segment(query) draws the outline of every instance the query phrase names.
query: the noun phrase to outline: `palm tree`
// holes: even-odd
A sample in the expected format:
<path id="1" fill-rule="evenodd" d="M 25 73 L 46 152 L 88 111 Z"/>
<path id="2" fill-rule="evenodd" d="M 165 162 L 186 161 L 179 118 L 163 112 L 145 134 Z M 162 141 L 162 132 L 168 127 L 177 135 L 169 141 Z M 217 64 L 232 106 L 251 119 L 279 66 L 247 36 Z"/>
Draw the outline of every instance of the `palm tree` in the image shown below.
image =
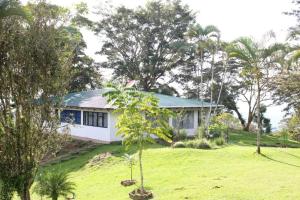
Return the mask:
<path id="1" fill-rule="evenodd" d="M 248 121 L 246 126 L 246 130 L 249 130 L 249 127 L 254 117 L 256 111 L 257 122 L 258 126 L 257 137 L 257 153 L 261 154 L 260 145 L 260 140 L 262 131 L 261 114 L 261 102 L 266 96 L 265 92 L 262 97 L 262 92 L 265 91 L 268 86 L 270 79 L 269 74 L 271 67 L 274 71 L 277 61 L 275 58 L 274 53 L 284 48 L 284 46 L 276 43 L 266 47 L 262 44 L 260 44 L 251 38 L 246 37 L 242 37 L 233 42 L 231 46 L 228 49 L 229 57 L 236 59 L 242 65 L 242 69 L 241 74 L 245 80 L 251 90 L 250 98 L 246 98 L 249 106 L 248 117 Z"/>
<path id="2" fill-rule="evenodd" d="M 123 157 L 126 161 L 128 164 L 130 168 L 131 176 L 130 175 L 131 179 L 129 180 L 133 181 L 133 166 L 135 165 L 136 161 L 136 159 L 134 155 L 125 154 Z"/>
<path id="3" fill-rule="evenodd" d="M 219 42 L 220 34 L 220 32 L 218 28 L 212 25 L 210 25 L 203 27 L 201 25 L 197 24 L 196 25 L 191 27 L 188 31 L 187 35 L 194 43 L 194 47 L 199 57 L 199 65 L 196 65 L 196 75 L 197 79 L 200 75 L 200 84 L 197 85 L 197 95 L 198 99 L 204 98 L 203 97 L 203 70 L 205 59 L 211 55 L 212 59 L 210 65 L 211 63 L 211 83 L 213 83 L 214 79 L 214 65 L 215 53 L 217 52 L 217 48 L 216 41 L 217 39 L 217 43 Z M 202 119 L 203 111 L 203 104 L 200 111 L 201 117 Z M 212 103 L 212 97 L 213 89 L 211 86 L 211 105 Z M 210 113 L 211 111 L 211 106 L 210 108 Z"/>
<path id="4" fill-rule="evenodd" d="M 39 176 L 37 180 L 37 184 L 34 189 L 35 192 L 41 196 L 41 197 L 46 196 L 52 199 L 52 200 L 56 200 L 61 196 L 65 197 L 70 194 L 74 194 L 75 184 L 67 179 L 69 179 L 69 178 L 67 173 L 63 172 L 48 172 Z"/>

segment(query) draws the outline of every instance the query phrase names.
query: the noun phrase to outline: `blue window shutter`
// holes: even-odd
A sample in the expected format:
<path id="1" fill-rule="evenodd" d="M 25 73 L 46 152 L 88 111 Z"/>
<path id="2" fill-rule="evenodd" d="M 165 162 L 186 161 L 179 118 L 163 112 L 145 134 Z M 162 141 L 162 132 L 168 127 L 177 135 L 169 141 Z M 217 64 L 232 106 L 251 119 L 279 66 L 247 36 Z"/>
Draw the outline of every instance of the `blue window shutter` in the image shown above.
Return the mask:
<path id="1" fill-rule="evenodd" d="M 60 118 L 61 122 L 71 122 L 68 120 L 73 120 L 73 123 L 76 124 L 81 124 L 81 111 L 73 110 L 64 110 L 61 112 L 61 116 Z"/>

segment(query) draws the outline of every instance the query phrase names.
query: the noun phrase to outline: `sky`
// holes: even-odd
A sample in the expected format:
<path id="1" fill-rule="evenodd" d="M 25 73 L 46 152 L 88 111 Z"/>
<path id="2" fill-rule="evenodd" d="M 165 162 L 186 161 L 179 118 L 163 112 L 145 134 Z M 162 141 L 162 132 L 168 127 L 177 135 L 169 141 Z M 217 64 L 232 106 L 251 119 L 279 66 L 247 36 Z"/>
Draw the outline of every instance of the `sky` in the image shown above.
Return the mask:
<path id="1" fill-rule="evenodd" d="M 290 11 L 293 7 L 292 0 L 182 0 L 183 3 L 188 5 L 197 14 L 197 22 L 203 25 L 207 25 L 211 24 L 217 26 L 221 32 L 222 39 L 226 41 L 231 41 L 241 36 L 249 36 L 259 41 L 265 33 L 271 30 L 275 32 L 278 42 L 283 42 L 285 41 L 288 28 L 296 24 L 296 20 L 292 17 L 284 15 L 283 12 Z M 113 5 L 124 5 L 133 8 L 146 3 L 146 0 L 48 0 L 48 2 L 71 8 L 76 4 L 83 1 L 88 4 L 89 8 L 92 9 L 108 2 Z M 87 43 L 87 54 L 93 57 L 96 61 L 100 59 L 94 53 L 100 49 L 99 38 L 95 37 L 90 31 L 84 30 L 83 33 L 84 38 Z M 284 114 L 282 110 L 285 106 L 272 106 L 268 108 L 266 116 L 271 118 L 271 122 L 275 128 L 277 127 Z M 102 70 L 103 77 L 109 77 L 111 72 Z M 239 105 L 241 108 L 243 113 L 246 113 L 247 108 L 241 103 Z M 20 0 L 25 3 L 29 0 Z"/>

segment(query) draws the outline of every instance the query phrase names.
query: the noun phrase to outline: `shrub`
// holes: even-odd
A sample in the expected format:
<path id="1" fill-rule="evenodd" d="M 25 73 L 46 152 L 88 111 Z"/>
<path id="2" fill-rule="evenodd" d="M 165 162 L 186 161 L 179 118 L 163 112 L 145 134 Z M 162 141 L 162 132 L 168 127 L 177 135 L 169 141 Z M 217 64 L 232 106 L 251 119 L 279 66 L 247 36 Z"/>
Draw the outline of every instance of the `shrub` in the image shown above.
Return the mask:
<path id="1" fill-rule="evenodd" d="M 202 122 L 201 126 L 198 127 L 195 134 L 196 135 L 198 139 L 204 139 L 206 135 L 205 131 L 205 127 L 203 123 Z"/>
<path id="2" fill-rule="evenodd" d="M 205 139 L 197 139 L 195 140 L 189 140 L 185 142 L 185 147 L 199 149 L 211 149 L 211 145 L 209 141 Z"/>
<path id="3" fill-rule="evenodd" d="M 198 140 L 194 140 L 193 144 L 193 148 L 200 149 L 211 149 L 211 145 L 209 141 L 205 139 L 200 139 Z"/>
<path id="4" fill-rule="evenodd" d="M 194 140 L 189 140 L 185 141 L 185 146 L 188 148 L 194 148 Z"/>
<path id="5" fill-rule="evenodd" d="M 37 183 L 34 189 L 35 193 L 39 194 L 41 197 L 46 196 L 52 199 L 53 200 L 57 200 L 60 196 L 67 197 L 68 194 L 74 194 L 73 192 L 75 188 L 75 184 L 73 182 L 69 181 L 68 174 L 64 172 L 48 172 L 41 174 L 37 179 Z"/>
<path id="6" fill-rule="evenodd" d="M 174 140 L 175 141 L 186 140 L 187 138 L 187 134 L 186 130 L 182 129 L 180 130 L 178 131 L 180 132 L 175 133 L 177 132 L 173 131 L 174 133 L 173 141 Z"/>
<path id="7" fill-rule="evenodd" d="M 221 146 L 225 144 L 226 143 L 224 138 L 223 137 L 219 137 L 214 140 L 214 141 L 216 145 Z"/>
<path id="8" fill-rule="evenodd" d="M 173 148 L 185 148 L 186 146 L 184 142 L 178 141 L 180 142 L 177 142 L 173 144 Z"/>

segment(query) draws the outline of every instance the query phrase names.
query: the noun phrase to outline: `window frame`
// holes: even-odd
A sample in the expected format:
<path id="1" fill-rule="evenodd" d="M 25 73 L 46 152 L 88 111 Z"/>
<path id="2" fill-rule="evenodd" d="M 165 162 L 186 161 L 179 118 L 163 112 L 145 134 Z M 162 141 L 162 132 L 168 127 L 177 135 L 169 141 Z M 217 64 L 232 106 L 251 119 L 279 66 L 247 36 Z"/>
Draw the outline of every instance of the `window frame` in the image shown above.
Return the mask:
<path id="1" fill-rule="evenodd" d="M 106 112 L 88 111 L 83 111 L 83 125 L 85 126 L 89 126 L 103 128 L 108 128 L 108 113 Z M 99 124 L 100 120 L 103 123 Z"/>
<path id="2" fill-rule="evenodd" d="M 81 125 L 81 121 L 82 115 L 81 117 L 81 112 L 80 110 L 68 109 L 62 109 L 64 110 L 60 111 L 60 116 L 59 114 L 60 122 L 63 123 L 70 123 L 78 125 Z M 68 114 L 73 114 L 72 119 L 71 118 L 70 116 L 64 116 L 67 115 L 62 113 L 64 112 L 68 112 Z M 71 120 L 69 121 L 68 122 L 68 117 Z M 79 120 L 78 118 L 79 116 Z"/>
<path id="3" fill-rule="evenodd" d="M 190 129 L 194 129 L 195 125 L 195 121 L 194 110 L 187 110 L 186 112 L 183 120 L 178 123 L 180 123 L 179 127 L 180 129 L 184 129 L 188 130 Z M 175 118 L 172 118 L 172 127 L 176 127 L 178 122 Z M 191 121 L 189 121 L 189 119 L 191 116 Z"/>

